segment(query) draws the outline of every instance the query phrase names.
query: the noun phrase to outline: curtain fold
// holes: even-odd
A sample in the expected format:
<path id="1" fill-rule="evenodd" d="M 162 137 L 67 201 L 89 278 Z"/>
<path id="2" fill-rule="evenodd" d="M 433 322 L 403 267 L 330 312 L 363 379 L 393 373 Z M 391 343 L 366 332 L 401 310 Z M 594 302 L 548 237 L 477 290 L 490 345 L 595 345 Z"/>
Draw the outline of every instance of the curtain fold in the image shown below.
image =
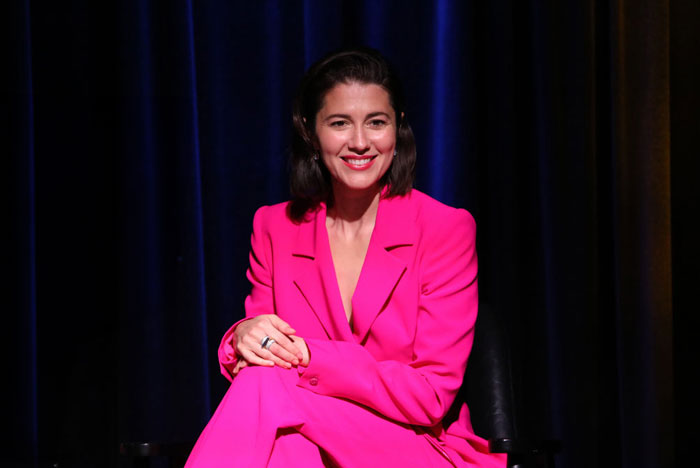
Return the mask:
<path id="1" fill-rule="evenodd" d="M 448 204 L 469 209 L 477 219 L 481 298 L 506 322 L 511 342 L 521 436 L 563 439 L 558 466 L 670 467 L 677 449 L 674 398 L 688 355 L 672 330 L 691 313 L 675 289 L 695 266 L 679 253 L 677 239 L 692 244 L 675 226 L 694 209 L 672 179 L 672 132 L 689 121 L 670 106 L 684 70 L 672 49 L 673 27 L 690 7 L 660 2 L 448 1 L 317 2 L 312 0 L 259 2 L 130 0 L 110 5 L 79 0 L 56 4 L 13 0 L 8 18 L 13 72 L 9 89 L 9 163 L 5 185 L 10 211 L 8 321 L 3 336 L 9 350 L 12 434 L 7 458 L 20 467 L 60 462 L 75 466 L 117 466 L 119 440 L 194 440 L 227 389 L 216 362 L 217 343 L 228 326 L 243 315 L 250 234 L 255 208 L 287 199 L 287 161 L 292 96 L 306 67 L 332 49 L 359 43 L 379 48 L 398 69 L 408 95 L 408 115 L 418 143 L 418 188 Z M 690 166 L 675 157 L 687 146 L 674 148 L 673 169 Z"/>
<path id="2" fill-rule="evenodd" d="M 36 234 L 34 120 L 34 107 L 31 29 L 29 3 L 11 5 L 7 18 L 15 26 L 10 36 L 9 49 L 10 68 L 15 72 L 16 79 L 11 82 L 6 105 L 8 115 L 6 141 L 9 156 L 3 179 L 3 197 L 7 204 L 6 214 L 10 221 L 3 263 L 6 270 L 6 313 L 7 321 L 1 336 L 5 356 L 21 356 L 8 362 L 7 373 L 11 378 L 6 385 L 7 394 L 17 416 L 15 420 L 16 444 L 8 444 L 7 453 L 9 458 L 28 457 L 35 460 L 38 456 L 37 343 Z"/>
<path id="3" fill-rule="evenodd" d="M 643 1 L 632 5 L 621 1 L 611 7 L 612 40 L 611 55 L 613 135 L 614 190 L 615 273 L 619 395 L 623 466 L 670 466 L 669 456 L 673 446 L 673 396 L 671 238 L 669 36 L 669 3 Z"/>

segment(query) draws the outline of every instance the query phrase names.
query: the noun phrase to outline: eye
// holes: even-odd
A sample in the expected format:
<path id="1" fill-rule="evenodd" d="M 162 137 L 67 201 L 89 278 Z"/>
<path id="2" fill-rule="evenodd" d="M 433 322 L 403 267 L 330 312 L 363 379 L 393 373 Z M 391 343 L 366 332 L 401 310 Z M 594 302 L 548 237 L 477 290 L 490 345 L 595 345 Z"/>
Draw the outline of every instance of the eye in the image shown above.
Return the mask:
<path id="1" fill-rule="evenodd" d="M 388 124 L 386 120 L 382 119 L 373 119 L 368 122 L 369 126 L 373 128 L 381 128 L 387 125 Z"/>
<path id="2" fill-rule="evenodd" d="M 345 120 L 335 120 L 331 122 L 330 123 L 329 125 L 334 128 L 342 128 L 348 125 L 348 122 Z"/>

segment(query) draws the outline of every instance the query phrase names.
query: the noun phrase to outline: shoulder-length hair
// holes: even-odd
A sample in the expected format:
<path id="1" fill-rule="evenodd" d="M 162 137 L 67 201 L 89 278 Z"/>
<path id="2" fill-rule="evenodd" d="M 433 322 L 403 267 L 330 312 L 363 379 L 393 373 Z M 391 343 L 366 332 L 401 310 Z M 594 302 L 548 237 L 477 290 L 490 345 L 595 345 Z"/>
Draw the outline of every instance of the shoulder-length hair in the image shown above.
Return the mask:
<path id="1" fill-rule="evenodd" d="M 293 102 L 293 132 L 290 165 L 290 188 L 292 199 L 290 206 L 290 215 L 293 220 L 301 221 L 306 213 L 317 208 L 322 201 L 332 206 L 333 200 L 330 174 L 320 158 L 314 156 L 318 154 L 318 140 L 315 131 L 316 116 L 322 105 L 326 94 L 338 84 L 358 83 L 379 85 L 387 92 L 397 120 L 396 141 L 396 153 L 390 167 L 380 181 L 381 187 L 388 187 L 384 197 L 405 195 L 411 189 L 415 175 L 416 147 L 413 133 L 406 116 L 403 91 L 397 76 L 379 52 L 369 48 L 354 48 L 331 53 L 311 66 L 301 81 Z"/>

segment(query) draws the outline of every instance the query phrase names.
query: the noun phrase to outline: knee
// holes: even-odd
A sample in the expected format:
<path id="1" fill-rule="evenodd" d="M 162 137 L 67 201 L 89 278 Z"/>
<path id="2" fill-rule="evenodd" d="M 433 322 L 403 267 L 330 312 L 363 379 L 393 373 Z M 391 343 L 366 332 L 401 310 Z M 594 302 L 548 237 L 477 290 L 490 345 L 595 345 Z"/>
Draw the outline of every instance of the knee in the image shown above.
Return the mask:
<path id="1" fill-rule="evenodd" d="M 241 370 L 234 380 L 232 386 L 254 386 L 259 388 L 268 390 L 291 385 L 295 386 L 298 379 L 298 374 L 296 369 L 287 369 L 277 366 L 273 367 L 255 366 L 250 366 Z"/>
<path id="2" fill-rule="evenodd" d="M 273 427 L 293 427 L 304 421 L 299 411 L 299 389 L 296 385 L 299 376 L 295 368 L 290 370 L 278 367 L 251 366 L 241 370 L 234 380 L 226 397 L 239 402 L 245 409 L 239 410 L 250 414 L 250 419 L 259 421 L 251 426 L 263 425 Z"/>

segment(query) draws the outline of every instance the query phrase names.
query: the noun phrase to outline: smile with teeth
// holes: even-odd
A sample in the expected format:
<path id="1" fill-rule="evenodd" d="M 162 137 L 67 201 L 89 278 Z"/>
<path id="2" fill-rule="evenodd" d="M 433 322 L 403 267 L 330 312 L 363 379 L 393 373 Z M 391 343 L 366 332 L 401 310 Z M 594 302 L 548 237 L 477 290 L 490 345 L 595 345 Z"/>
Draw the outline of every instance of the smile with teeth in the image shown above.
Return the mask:
<path id="1" fill-rule="evenodd" d="M 354 157 L 344 156 L 340 158 L 347 164 L 358 167 L 363 166 L 369 163 L 374 160 L 378 156 L 374 155 L 375 156 L 360 157 L 362 158 Z"/>

